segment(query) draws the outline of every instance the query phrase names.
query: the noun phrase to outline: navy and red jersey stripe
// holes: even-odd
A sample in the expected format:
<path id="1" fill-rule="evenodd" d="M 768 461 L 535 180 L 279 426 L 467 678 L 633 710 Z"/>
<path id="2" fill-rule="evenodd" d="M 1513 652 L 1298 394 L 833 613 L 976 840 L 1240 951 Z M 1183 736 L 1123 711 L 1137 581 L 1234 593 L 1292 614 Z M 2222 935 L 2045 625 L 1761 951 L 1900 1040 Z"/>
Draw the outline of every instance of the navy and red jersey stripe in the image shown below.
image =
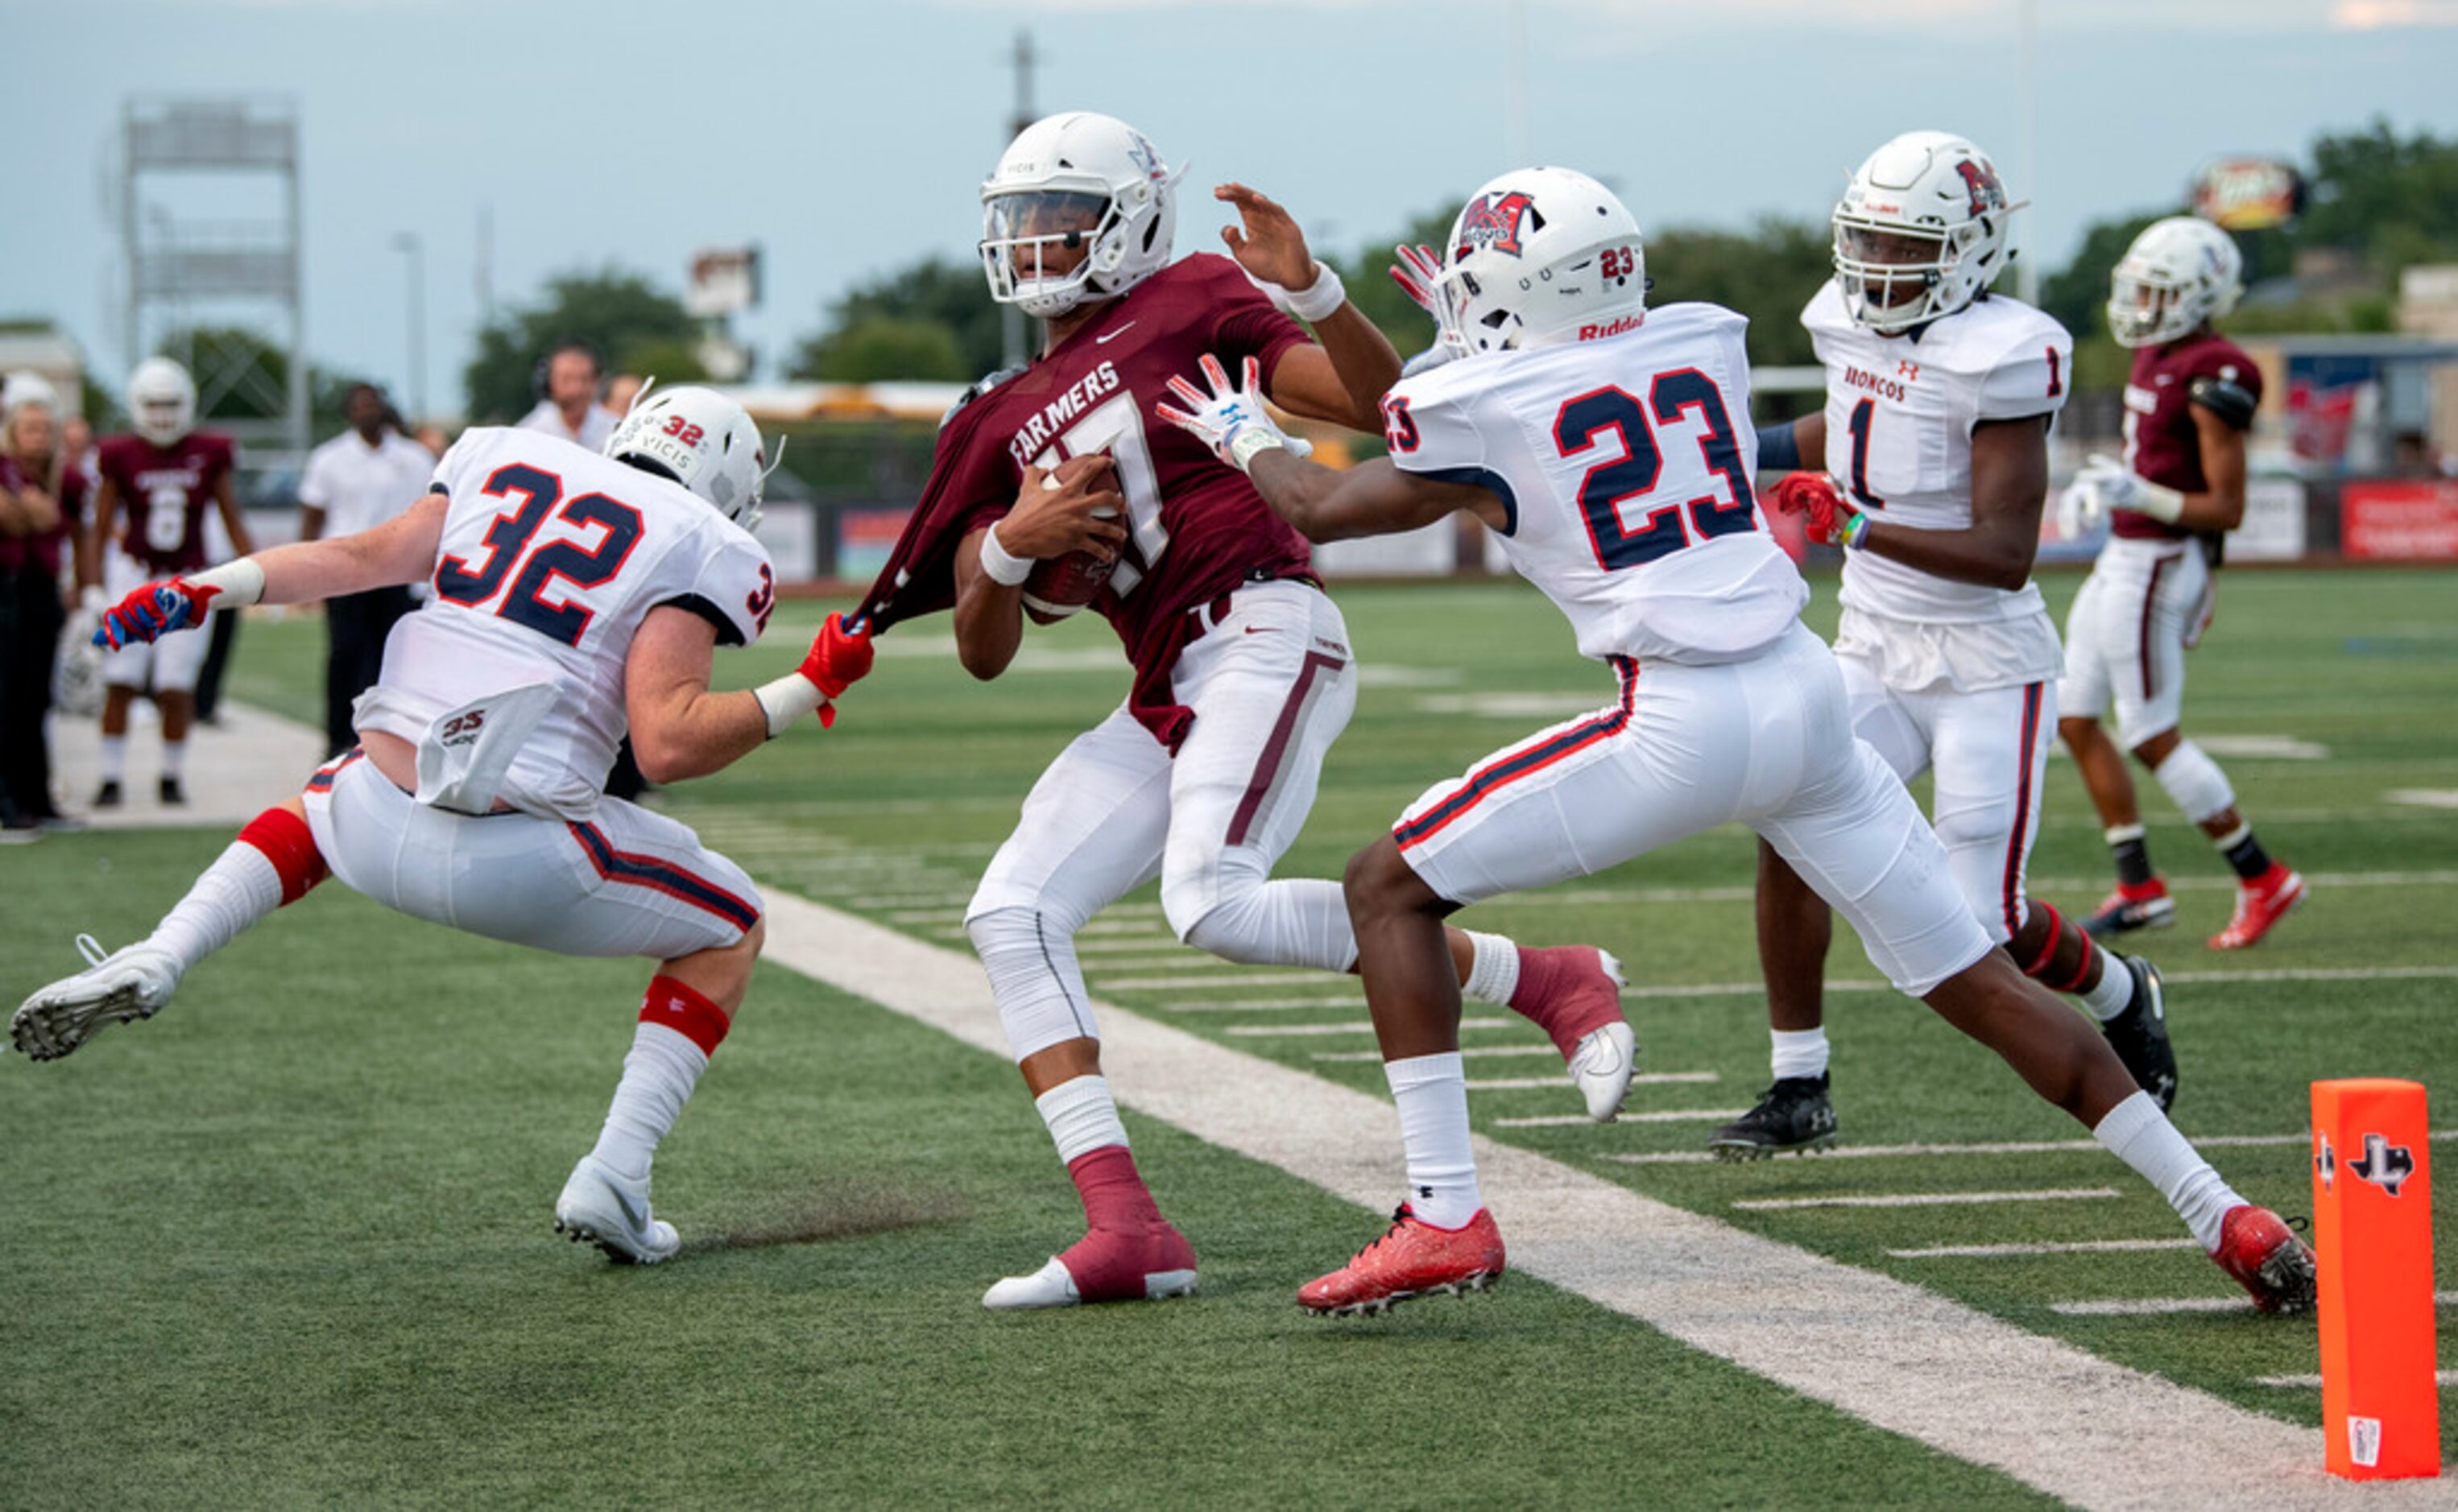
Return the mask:
<path id="1" fill-rule="evenodd" d="M 746 931 L 759 922 L 759 910 L 755 904 L 680 867 L 654 856 L 618 851 L 594 825 L 567 821 L 567 826 L 598 874 L 608 880 L 649 888 L 691 904 L 722 919 Z"/>
<path id="2" fill-rule="evenodd" d="M 1615 708 L 1596 716 L 1581 721 L 1534 745 L 1515 750 L 1470 775 L 1461 786 L 1415 818 L 1396 826 L 1392 835 L 1404 852 L 1432 837 L 1496 791 L 1545 769 L 1592 745 L 1621 733 L 1630 723 L 1638 670 L 1635 661 L 1623 655 L 1607 658 L 1620 678 L 1620 697 Z"/>

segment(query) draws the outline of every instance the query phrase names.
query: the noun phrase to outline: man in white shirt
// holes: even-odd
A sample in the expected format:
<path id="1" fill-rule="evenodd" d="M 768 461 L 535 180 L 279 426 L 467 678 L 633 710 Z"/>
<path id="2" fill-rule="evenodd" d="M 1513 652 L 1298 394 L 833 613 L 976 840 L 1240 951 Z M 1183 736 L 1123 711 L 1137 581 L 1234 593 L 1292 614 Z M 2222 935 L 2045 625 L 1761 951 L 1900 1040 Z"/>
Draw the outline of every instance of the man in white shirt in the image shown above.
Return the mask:
<path id="1" fill-rule="evenodd" d="M 351 388 L 344 404 L 350 430 L 324 443 L 311 454 L 299 488 L 302 541 L 359 534 L 389 521 L 424 496 L 435 461 L 424 448 L 386 425 L 388 409 L 382 392 L 364 383 Z M 415 607 L 409 588 L 388 586 L 327 600 L 326 728 L 328 755 L 339 755 L 355 744 L 351 705 L 360 694 L 379 680 L 385 642 L 394 623 Z"/>
<path id="2" fill-rule="evenodd" d="M 596 402 L 602 374 L 595 350 L 581 342 L 566 342 L 550 352 L 544 362 L 543 398 L 519 423 L 519 427 L 552 434 L 594 451 L 601 450 L 619 416 Z"/>

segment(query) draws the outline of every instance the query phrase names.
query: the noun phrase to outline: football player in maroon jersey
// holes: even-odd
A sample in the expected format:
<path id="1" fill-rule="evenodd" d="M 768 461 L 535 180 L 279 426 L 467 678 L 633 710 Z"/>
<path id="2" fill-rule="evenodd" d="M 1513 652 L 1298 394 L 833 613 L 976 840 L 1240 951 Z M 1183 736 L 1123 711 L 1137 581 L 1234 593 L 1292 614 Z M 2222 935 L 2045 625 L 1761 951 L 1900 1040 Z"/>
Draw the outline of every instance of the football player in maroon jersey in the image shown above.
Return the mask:
<path id="1" fill-rule="evenodd" d="M 208 566 L 204 513 L 217 507 L 238 554 L 252 553 L 253 544 L 232 488 L 236 451 L 229 437 L 194 430 L 197 392 L 187 371 L 171 359 L 153 358 L 139 364 L 129 384 L 134 434 L 106 439 L 99 447 L 92 529 L 94 548 L 84 568 L 85 605 L 95 612 L 144 582 L 195 573 Z M 94 806 L 112 808 L 122 802 L 129 708 L 138 693 L 148 688 L 160 712 L 164 749 L 157 794 L 163 804 L 182 804 L 185 743 L 194 711 L 194 691 L 207 638 L 196 635 L 158 645 L 130 645 L 112 652 L 105 660 L 106 697 L 102 717 L 102 778 Z"/>
<path id="2" fill-rule="evenodd" d="M 2253 945 L 2306 896 L 2304 879 L 2268 855 L 2237 807 L 2231 783 L 2214 759 L 2179 731 L 2184 657 L 2210 623 L 2214 577 L 2225 533 L 2240 525 L 2245 506 L 2245 441 L 2260 399 L 2262 378 L 2248 355 L 2211 327 L 2239 294 L 2240 256 L 2228 234 L 2207 221 L 2183 215 L 2159 220 L 2141 233 L 2114 270 L 2107 318 L 2114 337 L 2135 353 L 2125 395 L 2124 457 L 2093 457 L 2061 501 L 2068 535 L 2104 510 L 2114 532 L 2070 611 L 2059 728 L 2100 814 L 2118 871 L 2118 884 L 2085 925 L 2097 935 L 2173 924 L 2176 905 L 2149 858 L 2133 784 L 2119 751 L 2103 731 L 2099 715 L 2114 705 L 2118 737 L 2224 857 L 2239 880 L 2233 920 L 2208 942 L 2220 950 Z"/>
<path id="3" fill-rule="evenodd" d="M 994 296 L 1048 322 L 1041 355 L 950 412 L 924 496 L 864 608 L 872 628 L 951 608 L 960 659 L 977 678 L 997 677 L 1016 655 L 1028 607 L 1043 618 L 1068 606 L 1032 592 L 1034 566 L 1083 551 L 1114 564 L 1092 603 L 1122 639 L 1135 675 L 1126 703 L 1066 750 L 1037 782 L 965 916 L 1025 1080 L 1085 1205 L 1089 1233 L 1037 1272 L 996 1283 L 984 1304 L 1003 1310 L 1185 1295 L 1196 1286 L 1194 1248 L 1163 1216 L 1135 1167 L 1107 1081 L 1073 937 L 1095 912 L 1155 878 L 1174 933 L 1228 961 L 1353 970 L 1358 952 L 1339 882 L 1269 878 L 1311 809 L 1323 757 L 1355 703 L 1355 663 L 1342 617 L 1312 573 L 1308 545 L 1268 508 L 1241 473 L 1152 413 L 1170 379 L 1208 352 L 1257 360 L 1269 397 L 1289 411 L 1379 432 L 1379 398 L 1400 373 L 1398 354 L 1311 256 L 1294 220 L 1272 200 L 1235 183 L 1215 192 L 1242 220 L 1222 234 L 1230 254 L 1171 260 L 1177 177 L 1143 135 L 1109 116 L 1073 112 L 1034 123 L 1014 140 L 985 185 L 985 271 Z M 1590 946 L 1524 951 L 1507 940 L 1452 931 L 1453 958 L 1469 996 L 1509 1004 L 1548 1029 L 1598 1119 L 1611 1117 L 1628 1086 L 1634 1051 L 1612 959 Z"/>

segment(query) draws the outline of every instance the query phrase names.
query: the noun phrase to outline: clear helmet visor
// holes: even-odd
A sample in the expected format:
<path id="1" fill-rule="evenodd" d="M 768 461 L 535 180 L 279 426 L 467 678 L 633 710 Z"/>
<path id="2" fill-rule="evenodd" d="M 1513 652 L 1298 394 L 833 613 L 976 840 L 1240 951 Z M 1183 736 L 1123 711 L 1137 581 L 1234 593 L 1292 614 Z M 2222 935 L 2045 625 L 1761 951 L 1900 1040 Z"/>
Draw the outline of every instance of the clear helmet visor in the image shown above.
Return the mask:
<path id="1" fill-rule="evenodd" d="M 984 238 L 980 249 L 994 297 L 1005 302 L 1034 304 L 1063 292 L 1079 289 L 1090 273 L 1093 250 L 1118 218 L 1115 204 L 1108 194 L 1075 190 L 1027 190 L 992 196 L 985 201 Z"/>
<path id="2" fill-rule="evenodd" d="M 1939 284 L 1948 266 L 1948 242 L 1944 232 L 1877 225 L 1838 217 L 1835 226 L 1835 260 L 1845 297 L 1872 309 L 1890 310 L 1912 305 Z"/>
<path id="3" fill-rule="evenodd" d="M 2106 314 L 2111 334 L 2123 345 L 2139 346 L 2164 340 L 2179 317 L 2183 292 L 2169 283 L 2130 275 L 2121 270 L 2114 276 Z"/>

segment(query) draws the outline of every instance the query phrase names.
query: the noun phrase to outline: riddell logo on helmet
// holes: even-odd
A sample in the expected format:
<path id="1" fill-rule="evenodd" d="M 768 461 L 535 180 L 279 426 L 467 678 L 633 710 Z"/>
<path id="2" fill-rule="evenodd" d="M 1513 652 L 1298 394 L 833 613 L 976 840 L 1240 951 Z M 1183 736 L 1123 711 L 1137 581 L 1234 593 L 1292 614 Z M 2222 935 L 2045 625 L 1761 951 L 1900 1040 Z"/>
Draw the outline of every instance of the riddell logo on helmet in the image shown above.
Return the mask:
<path id="1" fill-rule="evenodd" d="M 1643 315 L 1630 313 L 1602 324 L 1585 324 L 1579 327 L 1576 339 L 1580 341 L 1595 340 L 1618 335 L 1639 328 L 1643 321 Z"/>
<path id="2" fill-rule="evenodd" d="M 1518 258 L 1523 252 L 1521 226 L 1523 218 L 1535 215 L 1532 201 L 1527 194 L 1515 191 L 1498 196 L 1485 194 L 1470 203 L 1463 214 L 1455 260 L 1484 247 Z M 1535 225 L 1542 226 L 1542 217 L 1535 217 Z"/>

